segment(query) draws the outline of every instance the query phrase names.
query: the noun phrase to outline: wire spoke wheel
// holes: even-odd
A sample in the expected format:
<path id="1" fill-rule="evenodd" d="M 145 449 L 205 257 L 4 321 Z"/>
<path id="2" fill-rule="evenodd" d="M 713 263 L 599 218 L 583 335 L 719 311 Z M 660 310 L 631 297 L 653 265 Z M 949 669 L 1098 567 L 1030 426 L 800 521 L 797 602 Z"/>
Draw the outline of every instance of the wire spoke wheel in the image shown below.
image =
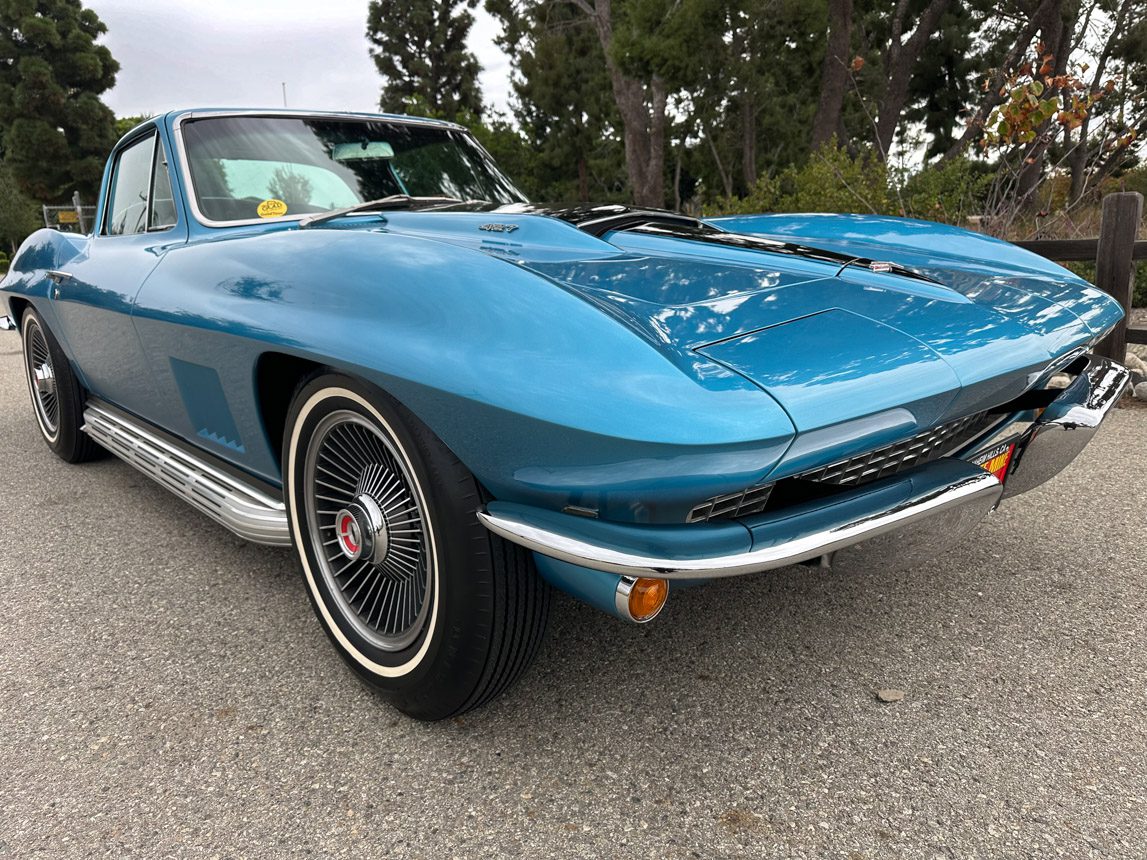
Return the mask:
<path id="1" fill-rule="evenodd" d="M 72 368 L 69 359 L 40 315 L 31 307 L 26 307 L 20 319 L 22 354 L 26 378 L 38 429 L 50 450 L 64 462 L 79 463 L 101 456 L 102 449 L 83 431 L 84 391 Z"/>
<path id="2" fill-rule="evenodd" d="M 36 321 L 30 320 L 27 328 L 25 356 L 26 370 L 35 408 L 47 435 L 54 436 L 59 430 L 60 407 L 56 374 L 48 344 L 43 330 Z"/>
<path id="3" fill-rule="evenodd" d="M 492 535 L 476 517 L 487 496 L 477 479 L 434 432 L 392 396 L 366 382 L 332 372 L 317 371 L 297 385 L 284 428 L 283 468 L 285 504 L 308 595 L 326 635 L 352 670 L 407 715 L 432 721 L 465 712 L 499 694 L 523 672 L 541 641 L 550 593 L 527 551 Z"/>
<path id="4" fill-rule="evenodd" d="M 393 443 L 376 425 L 357 412 L 342 410 L 326 415 L 315 429 L 304 462 L 304 507 L 309 526 L 308 538 L 322 575 L 343 615 L 368 642 L 385 651 L 401 651 L 415 642 L 424 627 L 432 599 L 432 553 L 426 532 L 426 522 L 413 476 Z"/>

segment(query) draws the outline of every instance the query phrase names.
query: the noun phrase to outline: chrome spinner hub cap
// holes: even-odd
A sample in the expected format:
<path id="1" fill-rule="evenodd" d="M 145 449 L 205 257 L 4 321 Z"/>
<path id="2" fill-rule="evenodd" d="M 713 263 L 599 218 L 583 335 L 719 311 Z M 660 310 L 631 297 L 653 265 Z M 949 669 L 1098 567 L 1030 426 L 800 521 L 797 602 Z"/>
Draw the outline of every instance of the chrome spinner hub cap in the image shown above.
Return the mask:
<path id="1" fill-rule="evenodd" d="M 336 533 L 343 556 L 353 562 L 364 558 L 377 565 L 385 563 L 390 543 L 386 518 L 378 502 L 368 493 L 357 494 L 352 503 L 338 512 L 335 519 Z"/>
<path id="2" fill-rule="evenodd" d="M 55 395 L 56 391 L 56 382 L 53 369 L 51 364 L 42 364 L 34 368 L 35 386 L 42 397 Z"/>
<path id="3" fill-rule="evenodd" d="M 316 427 L 306 452 L 303 495 L 311 544 L 320 573 L 342 617 L 369 643 L 387 652 L 409 648 L 420 636 L 433 604 L 434 558 L 420 490 L 408 461 L 389 436 L 358 412 L 343 410 L 326 415 Z"/>

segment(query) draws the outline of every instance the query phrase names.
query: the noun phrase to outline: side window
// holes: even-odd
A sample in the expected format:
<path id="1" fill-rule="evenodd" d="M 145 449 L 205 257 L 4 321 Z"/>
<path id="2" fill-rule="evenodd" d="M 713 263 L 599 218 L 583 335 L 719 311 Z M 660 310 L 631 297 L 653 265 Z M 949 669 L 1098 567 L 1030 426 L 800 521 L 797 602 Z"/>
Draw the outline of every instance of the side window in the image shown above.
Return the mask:
<path id="1" fill-rule="evenodd" d="M 115 165 L 108 202 L 108 211 L 106 231 L 109 235 L 133 234 L 143 232 L 147 229 L 148 200 L 152 171 L 152 160 L 155 144 L 155 135 L 151 134 L 120 152 Z"/>
<path id="2" fill-rule="evenodd" d="M 174 226 L 177 221 L 168 165 L 162 144 L 157 140 L 156 145 L 152 183 L 151 202 L 147 230 L 152 231 L 163 230 Z"/>

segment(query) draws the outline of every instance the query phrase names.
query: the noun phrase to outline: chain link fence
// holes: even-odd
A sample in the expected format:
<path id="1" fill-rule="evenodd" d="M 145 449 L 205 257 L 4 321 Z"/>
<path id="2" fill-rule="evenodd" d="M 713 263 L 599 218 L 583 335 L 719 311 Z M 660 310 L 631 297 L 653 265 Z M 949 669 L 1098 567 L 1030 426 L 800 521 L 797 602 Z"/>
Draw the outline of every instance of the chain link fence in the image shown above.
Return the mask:
<path id="1" fill-rule="evenodd" d="M 77 192 L 73 196 L 72 205 L 42 205 L 42 210 L 45 227 L 71 233 L 84 234 L 92 231 L 95 218 L 96 207 L 92 205 L 83 205 Z"/>

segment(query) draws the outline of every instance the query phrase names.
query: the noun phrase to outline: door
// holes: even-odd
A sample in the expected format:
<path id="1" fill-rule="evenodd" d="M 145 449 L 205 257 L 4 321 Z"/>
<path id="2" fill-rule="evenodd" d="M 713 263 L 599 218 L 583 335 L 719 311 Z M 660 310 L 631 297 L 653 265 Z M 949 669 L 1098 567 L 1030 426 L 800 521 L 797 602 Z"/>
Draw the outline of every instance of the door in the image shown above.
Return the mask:
<path id="1" fill-rule="evenodd" d="M 131 316 L 136 297 L 144 281 L 162 261 L 169 247 L 187 243 L 187 227 L 181 222 L 174 200 L 166 150 L 157 130 L 152 128 L 121 148 L 116 155 L 96 231 L 88 241 L 85 252 L 69 261 L 56 276 L 52 293 L 57 317 L 89 392 L 147 418 L 150 404 L 155 402 L 156 387 Z"/>

